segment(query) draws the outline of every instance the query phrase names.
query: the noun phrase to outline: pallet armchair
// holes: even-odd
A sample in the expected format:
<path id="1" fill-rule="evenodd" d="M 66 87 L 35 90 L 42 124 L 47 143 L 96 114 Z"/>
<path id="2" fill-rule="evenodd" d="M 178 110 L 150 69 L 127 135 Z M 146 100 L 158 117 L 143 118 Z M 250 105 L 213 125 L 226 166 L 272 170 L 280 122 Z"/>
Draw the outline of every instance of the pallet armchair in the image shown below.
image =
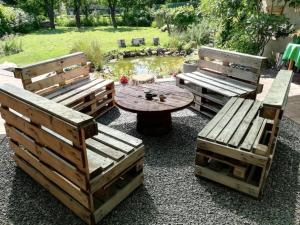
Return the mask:
<path id="1" fill-rule="evenodd" d="M 195 175 L 204 177 L 250 195 L 258 198 L 262 196 L 264 186 L 273 160 L 280 124 L 287 102 L 290 84 L 292 77 L 292 71 L 285 71 L 281 70 L 273 83 L 271 88 L 263 102 L 243 98 L 233 97 L 226 104 L 219 112 L 205 127 L 199 134 L 197 140 L 197 146 L 195 164 Z"/>
<path id="2" fill-rule="evenodd" d="M 176 76 L 176 85 L 189 90 L 195 95 L 194 103 L 192 108 L 212 118 L 226 103 L 231 97 L 241 97 L 255 99 L 257 93 L 261 93 L 262 87 L 259 83 L 261 69 L 266 59 L 265 57 L 255 56 L 241 53 L 202 46 L 199 50 L 199 66 L 198 71 L 190 73 L 183 73 Z"/>
<path id="3" fill-rule="evenodd" d="M 94 117 L 98 117 L 109 110 L 114 106 L 114 83 L 112 80 L 96 79 L 90 75 L 90 64 L 87 60 L 85 54 L 81 52 L 77 52 L 69 55 L 33 64 L 23 67 L 16 68 L 14 74 L 16 78 L 21 78 L 24 89 L 40 95 L 71 108 Z"/>
<path id="4" fill-rule="evenodd" d="M 144 147 L 142 141 L 138 139 L 103 125 L 97 124 L 93 118 L 87 115 L 71 109 L 28 91 L 9 85 L 5 84 L 0 86 L 1 115 L 5 122 L 6 133 L 9 138 L 10 147 L 14 152 L 13 156 L 17 165 L 58 199 L 84 221 L 88 224 L 94 224 L 98 222 L 134 190 L 143 183 L 143 165 Z"/>

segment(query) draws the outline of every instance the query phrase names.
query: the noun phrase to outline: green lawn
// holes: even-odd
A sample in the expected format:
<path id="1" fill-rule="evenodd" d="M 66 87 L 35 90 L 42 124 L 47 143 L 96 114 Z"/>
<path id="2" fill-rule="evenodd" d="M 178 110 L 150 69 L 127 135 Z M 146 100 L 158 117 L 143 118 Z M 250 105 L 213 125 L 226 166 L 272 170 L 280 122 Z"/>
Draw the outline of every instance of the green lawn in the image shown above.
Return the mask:
<path id="1" fill-rule="evenodd" d="M 20 66 L 55 57 L 67 54 L 70 52 L 73 42 L 80 39 L 89 40 L 98 39 L 102 45 L 103 52 L 107 52 L 118 48 L 117 43 L 117 39 L 125 39 L 127 46 L 130 46 L 132 37 L 144 37 L 146 41 L 146 45 L 151 48 L 152 44 L 152 37 L 159 37 L 162 45 L 167 42 L 168 38 L 167 33 L 160 32 L 160 29 L 145 27 L 120 27 L 116 30 L 107 26 L 104 27 L 100 27 L 86 28 L 79 31 L 75 28 L 70 28 L 60 27 L 55 30 L 40 30 L 20 37 L 23 45 L 23 51 L 17 54 L 3 57 L 0 57 L 0 64 L 6 61 L 13 62 Z M 128 47 L 125 49 L 133 49 L 133 47 Z"/>

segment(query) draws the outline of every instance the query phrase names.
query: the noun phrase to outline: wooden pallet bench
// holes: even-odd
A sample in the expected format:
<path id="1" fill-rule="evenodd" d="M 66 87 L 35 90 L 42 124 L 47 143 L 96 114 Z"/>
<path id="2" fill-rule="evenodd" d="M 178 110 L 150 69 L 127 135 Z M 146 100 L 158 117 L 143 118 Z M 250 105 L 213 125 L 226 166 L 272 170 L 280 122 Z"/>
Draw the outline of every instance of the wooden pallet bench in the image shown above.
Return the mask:
<path id="1" fill-rule="evenodd" d="M 272 163 L 280 124 L 287 101 L 290 83 L 292 78 L 292 71 L 285 71 L 281 70 L 273 83 L 271 88 L 263 102 L 236 97 L 232 97 L 227 103 L 209 123 L 205 127 L 198 135 L 197 142 L 195 174 L 204 177 L 255 197 L 260 198 Z"/>
<path id="2" fill-rule="evenodd" d="M 84 221 L 88 224 L 94 224 L 98 222 L 134 190 L 143 183 L 143 167 L 144 147 L 142 141 L 138 139 L 106 126 L 96 123 L 92 117 L 69 108 L 31 92 L 10 85 L 6 84 L 0 86 L 1 115 L 5 122 L 6 133 L 9 138 L 10 146 L 14 153 L 14 158 L 17 165 L 58 199 Z"/>
<path id="3" fill-rule="evenodd" d="M 257 93 L 261 92 L 262 87 L 259 83 L 260 73 L 261 68 L 266 58 L 257 56 L 222 50 L 203 46 L 199 50 L 199 67 L 198 71 L 191 73 L 183 73 L 176 76 L 176 85 L 189 90 L 195 95 L 194 103 L 192 108 L 212 118 L 226 103 L 231 97 L 241 97 L 255 99 Z"/>
<path id="4" fill-rule="evenodd" d="M 14 73 L 16 78 L 20 78 L 22 81 L 24 89 L 25 89 L 45 97 L 81 112 L 94 117 L 98 117 L 109 110 L 114 106 L 114 83 L 112 80 L 96 79 L 91 76 L 90 71 L 90 64 L 87 60 L 85 54 L 81 52 L 76 53 L 30 65 L 16 68 Z"/>

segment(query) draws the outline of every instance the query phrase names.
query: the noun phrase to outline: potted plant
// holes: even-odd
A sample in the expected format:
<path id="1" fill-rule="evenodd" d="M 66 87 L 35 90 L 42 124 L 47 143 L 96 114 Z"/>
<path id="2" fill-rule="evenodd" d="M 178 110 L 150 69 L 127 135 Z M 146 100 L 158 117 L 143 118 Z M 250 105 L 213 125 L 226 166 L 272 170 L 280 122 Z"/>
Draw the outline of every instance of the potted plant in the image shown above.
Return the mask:
<path id="1" fill-rule="evenodd" d="M 198 59 L 188 59 L 184 61 L 182 70 L 184 74 L 185 73 L 190 73 L 196 71 L 198 68 L 198 63 L 199 63 Z"/>

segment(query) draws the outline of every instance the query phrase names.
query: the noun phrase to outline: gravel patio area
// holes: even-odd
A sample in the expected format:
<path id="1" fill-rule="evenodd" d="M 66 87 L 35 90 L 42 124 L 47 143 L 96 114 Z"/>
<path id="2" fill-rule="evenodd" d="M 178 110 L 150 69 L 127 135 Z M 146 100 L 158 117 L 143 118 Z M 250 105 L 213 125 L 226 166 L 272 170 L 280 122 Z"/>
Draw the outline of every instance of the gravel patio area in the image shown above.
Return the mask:
<path id="1" fill-rule="evenodd" d="M 285 118 L 282 122 L 282 126 L 274 161 L 265 189 L 263 199 L 259 201 L 240 193 L 210 181 L 195 177 L 193 173 L 193 165 L 195 144 L 197 134 L 209 120 L 205 117 L 188 109 L 173 114 L 173 131 L 167 135 L 160 137 L 148 137 L 138 134 L 135 129 L 135 115 L 115 108 L 101 118 L 100 122 L 142 139 L 145 145 L 145 183 L 124 201 L 103 220 L 101 224 L 235 224 L 266 224 L 279 225 L 300 224 L 300 126 L 289 119 Z M 0 176 L 0 224 L 41 224 L 45 225 L 72 224 L 83 224 L 83 222 L 38 184 L 16 167 L 11 157 L 12 153 L 9 149 L 7 139 L 4 139 L 0 146 L 1 163 Z"/>

